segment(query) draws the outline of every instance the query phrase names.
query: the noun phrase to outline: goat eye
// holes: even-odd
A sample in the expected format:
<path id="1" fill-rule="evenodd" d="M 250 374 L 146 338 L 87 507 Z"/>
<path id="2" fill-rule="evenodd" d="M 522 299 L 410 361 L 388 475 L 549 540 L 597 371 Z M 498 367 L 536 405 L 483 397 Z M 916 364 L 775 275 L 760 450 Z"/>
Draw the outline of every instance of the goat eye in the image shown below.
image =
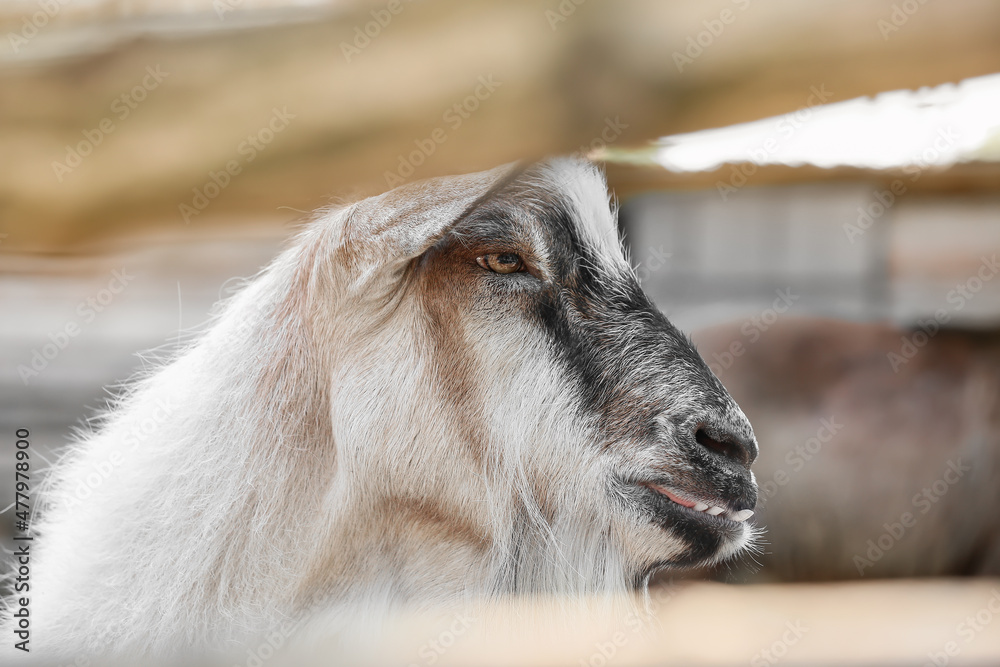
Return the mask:
<path id="1" fill-rule="evenodd" d="M 505 253 L 501 254 L 489 254 L 478 257 L 476 262 L 483 268 L 499 274 L 508 274 L 524 270 L 524 265 L 523 261 L 519 255 L 511 253 Z"/>

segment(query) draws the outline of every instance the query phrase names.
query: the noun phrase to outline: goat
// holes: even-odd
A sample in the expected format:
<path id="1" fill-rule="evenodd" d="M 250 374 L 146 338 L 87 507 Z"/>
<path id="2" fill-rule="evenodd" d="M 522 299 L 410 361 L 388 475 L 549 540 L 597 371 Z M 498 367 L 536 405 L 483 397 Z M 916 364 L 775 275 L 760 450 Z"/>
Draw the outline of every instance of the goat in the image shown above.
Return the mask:
<path id="1" fill-rule="evenodd" d="M 79 442 L 52 473 L 33 583 L 33 634 L 41 648 L 150 655 L 252 637 L 294 616 L 316 600 L 370 614 L 399 605 L 435 605 L 520 594 L 589 595 L 643 589 L 655 570 L 718 563 L 752 547 L 756 529 L 748 521 L 758 495 L 750 468 L 759 451 L 750 423 L 686 338 L 646 299 L 624 254 L 605 182 L 598 169 L 578 158 L 562 158 L 534 165 L 418 182 L 319 215 L 273 263 L 228 302 L 210 328 L 175 359 L 141 380 L 110 410 L 99 430 Z M 111 472 L 83 503 L 73 493 L 81 481 L 98 469 Z"/>

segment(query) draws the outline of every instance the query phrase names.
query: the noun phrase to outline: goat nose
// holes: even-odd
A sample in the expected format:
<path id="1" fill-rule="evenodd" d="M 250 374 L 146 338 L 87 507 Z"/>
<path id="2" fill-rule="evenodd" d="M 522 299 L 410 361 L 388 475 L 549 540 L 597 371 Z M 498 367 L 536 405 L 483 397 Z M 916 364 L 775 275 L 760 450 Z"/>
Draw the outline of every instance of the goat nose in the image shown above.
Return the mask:
<path id="1" fill-rule="evenodd" d="M 755 460 L 758 454 L 758 446 L 752 436 L 748 437 L 735 434 L 728 430 L 723 430 L 710 425 L 702 424 L 697 427 L 695 433 L 695 440 L 708 450 L 732 460 L 748 468 Z"/>

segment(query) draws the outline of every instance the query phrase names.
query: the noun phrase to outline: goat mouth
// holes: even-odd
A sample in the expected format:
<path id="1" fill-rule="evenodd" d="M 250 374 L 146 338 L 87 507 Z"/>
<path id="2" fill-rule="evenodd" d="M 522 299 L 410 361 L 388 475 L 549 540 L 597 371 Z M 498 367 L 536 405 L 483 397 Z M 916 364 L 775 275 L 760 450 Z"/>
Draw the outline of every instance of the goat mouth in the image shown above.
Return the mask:
<path id="1" fill-rule="evenodd" d="M 726 485 L 724 479 L 718 488 L 707 479 L 699 485 L 703 490 L 680 489 L 667 479 L 645 478 L 619 479 L 615 495 L 622 500 L 633 516 L 640 521 L 640 530 L 644 529 L 647 521 L 650 528 L 657 529 L 667 536 L 673 552 L 667 560 L 660 561 L 658 566 L 683 568 L 711 564 L 736 553 L 754 532 L 747 520 L 753 513 L 752 508 L 756 498 L 755 490 L 742 484 Z M 648 534 L 654 544 L 657 538 L 652 534 Z"/>
<path id="2" fill-rule="evenodd" d="M 640 485 L 679 506 L 689 513 L 704 519 L 727 523 L 730 522 L 738 524 L 744 522 L 755 513 L 750 509 L 732 509 L 726 502 L 710 499 L 695 499 L 661 485 L 647 482 Z"/>

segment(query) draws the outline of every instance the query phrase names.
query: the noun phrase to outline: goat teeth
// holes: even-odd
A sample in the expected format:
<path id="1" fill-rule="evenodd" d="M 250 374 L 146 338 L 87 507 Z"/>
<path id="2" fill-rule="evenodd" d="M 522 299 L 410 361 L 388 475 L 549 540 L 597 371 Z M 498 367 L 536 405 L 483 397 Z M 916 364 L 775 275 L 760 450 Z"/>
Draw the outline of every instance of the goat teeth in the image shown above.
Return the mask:
<path id="1" fill-rule="evenodd" d="M 710 506 L 705 503 L 701 502 L 698 502 L 694 505 L 693 509 L 696 511 L 702 512 L 708 509 L 709 507 Z"/>
<path id="2" fill-rule="evenodd" d="M 712 516 L 720 515 L 725 509 L 718 507 L 714 506 L 707 510 L 706 509 L 706 513 Z"/>
<path id="3" fill-rule="evenodd" d="M 742 522 L 753 516 L 754 512 L 752 511 L 754 510 L 747 509 L 736 512 L 733 512 L 728 515 L 728 518 L 734 521 L 738 522 Z"/>

